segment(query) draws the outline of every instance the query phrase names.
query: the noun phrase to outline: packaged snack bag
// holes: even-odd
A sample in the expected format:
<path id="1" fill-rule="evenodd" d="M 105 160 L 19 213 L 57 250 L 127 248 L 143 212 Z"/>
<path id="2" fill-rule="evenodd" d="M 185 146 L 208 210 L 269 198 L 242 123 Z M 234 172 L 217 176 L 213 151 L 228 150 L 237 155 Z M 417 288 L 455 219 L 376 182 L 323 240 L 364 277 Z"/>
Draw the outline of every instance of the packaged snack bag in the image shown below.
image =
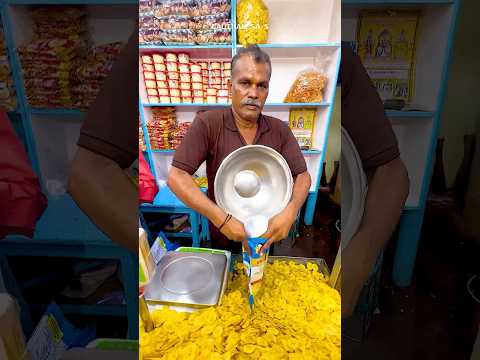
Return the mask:
<path id="1" fill-rule="evenodd" d="M 263 44 L 267 42 L 268 36 L 269 11 L 263 0 L 240 0 L 237 6 L 237 12 L 238 34 L 239 43 L 245 46 L 252 44 Z"/>
<path id="2" fill-rule="evenodd" d="M 251 238 L 247 240 L 251 255 L 249 255 L 247 249 L 243 248 L 243 261 L 246 274 L 249 279 L 248 287 L 249 293 L 249 300 L 250 308 L 253 309 L 255 296 L 258 296 L 260 292 L 263 278 L 264 268 L 267 263 L 269 250 L 268 249 L 260 256 L 260 250 L 267 240 L 263 238 Z"/>

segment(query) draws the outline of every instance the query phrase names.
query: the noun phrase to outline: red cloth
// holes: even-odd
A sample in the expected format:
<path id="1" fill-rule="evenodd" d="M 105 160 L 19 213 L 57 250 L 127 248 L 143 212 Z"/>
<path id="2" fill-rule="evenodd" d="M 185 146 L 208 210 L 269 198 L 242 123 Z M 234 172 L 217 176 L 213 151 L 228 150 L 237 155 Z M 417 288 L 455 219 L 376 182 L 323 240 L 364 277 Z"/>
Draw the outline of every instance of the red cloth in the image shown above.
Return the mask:
<path id="1" fill-rule="evenodd" d="M 157 184 L 148 164 L 143 155 L 142 151 L 139 151 L 139 203 L 152 203 L 155 197 L 158 192 L 158 188 Z"/>
<path id="2" fill-rule="evenodd" d="M 23 146 L 16 133 L 6 113 L 0 112 L 0 214 L 0 239 L 10 234 L 21 234 L 29 237 L 33 237 L 36 222 L 41 216 L 47 205 L 47 199 L 41 191 L 40 185 L 37 177 L 32 169 Z"/>

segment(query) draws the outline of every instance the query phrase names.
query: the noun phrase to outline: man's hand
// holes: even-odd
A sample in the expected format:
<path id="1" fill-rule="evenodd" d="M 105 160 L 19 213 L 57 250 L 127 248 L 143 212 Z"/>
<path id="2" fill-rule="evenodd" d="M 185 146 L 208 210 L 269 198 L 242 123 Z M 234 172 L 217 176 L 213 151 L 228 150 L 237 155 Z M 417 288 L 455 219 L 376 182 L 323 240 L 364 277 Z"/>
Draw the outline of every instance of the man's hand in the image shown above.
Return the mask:
<path id="1" fill-rule="evenodd" d="M 293 211 L 291 207 L 287 207 L 287 208 L 278 214 L 273 217 L 269 220 L 269 225 L 266 233 L 260 237 L 264 238 L 269 240 L 263 245 L 260 251 L 261 256 L 269 248 L 272 243 L 280 241 L 286 238 L 288 235 L 292 226 L 295 221 L 297 213 Z"/>
<path id="2" fill-rule="evenodd" d="M 246 233 L 244 227 L 243 223 L 238 220 L 232 216 L 230 220 L 222 227 L 221 232 L 224 235 L 230 240 L 238 242 L 242 242 L 245 248 L 248 249 L 248 242 Z"/>

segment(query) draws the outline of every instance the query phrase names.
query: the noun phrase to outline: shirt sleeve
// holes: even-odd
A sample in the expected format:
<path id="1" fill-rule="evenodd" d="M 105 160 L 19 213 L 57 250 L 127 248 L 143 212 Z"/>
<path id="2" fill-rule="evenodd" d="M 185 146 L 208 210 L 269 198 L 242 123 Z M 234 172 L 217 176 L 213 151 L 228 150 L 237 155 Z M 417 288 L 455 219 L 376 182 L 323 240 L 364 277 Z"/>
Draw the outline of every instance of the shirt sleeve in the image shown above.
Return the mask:
<path id="1" fill-rule="evenodd" d="M 341 119 L 342 126 L 346 129 L 355 145 L 365 169 L 373 169 L 397 158 L 400 154 L 396 137 L 389 120 L 386 116 L 382 102 L 374 85 L 368 75 L 358 56 L 347 46 L 342 46 L 341 79 L 342 90 Z"/>
<path id="2" fill-rule="evenodd" d="M 285 123 L 281 122 L 282 132 L 282 147 L 281 154 L 287 162 L 291 170 L 293 177 L 304 172 L 307 171 L 307 166 L 303 155 L 297 141 L 289 127 Z"/>
<path id="3" fill-rule="evenodd" d="M 195 173 L 200 166 L 207 158 L 209 146 L 209 130 L 208 123 L 202 115 L 197 115 L 182 141 L 180 145 L 175 152 L 175 154 L 172 162 L 172 166 L 185 171 L 191 175 Z"/>
<path id="4" fill-rule="evenodd" d="M 138 28 L 134 32 L 113 66 L 110 74 L 104 83 L 97 97 L 88 111 L 79 136 L 78 145 L 91 151 L 109 158 L 115 161 L 123 168 L 128 168 L 138 156 Z"/>

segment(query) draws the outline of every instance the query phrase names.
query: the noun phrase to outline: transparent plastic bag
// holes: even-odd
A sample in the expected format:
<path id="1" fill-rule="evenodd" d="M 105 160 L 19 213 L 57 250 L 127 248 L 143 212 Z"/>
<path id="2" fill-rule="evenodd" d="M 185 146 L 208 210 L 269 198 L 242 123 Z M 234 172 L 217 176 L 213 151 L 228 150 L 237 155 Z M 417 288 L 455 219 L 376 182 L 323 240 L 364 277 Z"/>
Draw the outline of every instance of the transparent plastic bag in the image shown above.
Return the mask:
<path id="1" fill-rule="evenodd" d="M 231 42 L 231 35 L 229 30 L 218 29 L 220 30 L 201 30 L 197 32 L 196 39 L 197 44 L 223 44 Z"/>
<path id="2" fill-rule="evenodd" d="M 159 17 L 163 16 L 174 15 L 180 15 L 193 16 L 193 9 L 195 8 L 195 4 L 194 0 L 157 0 L 154 10 L 155 16 Z"/>
<path id="3" fill-rule="evenodd" d="M 237 13 L 238 35 L 239 43 L 245 46 L 251 44 L 263 44 L 267 42 L 268 38 L 269 11 L 263 0 L 240 0 L 237 6 Z"/>
<path id="4" fill-rule="evenodd" d="M 229 29 L 230 17 L 230 13 L 220 13 L 216 14 L 202 16 L 198 16 L 193 18 L 194 22 L 194 30 L 212 30 L 225 29 L 225 30 Z"/>
<path id="5" fill-rule="evenodd" d="M 190 16 L 182 15 L 172 15 L 168 16 L 156 18 L 157 20 L 157 27 L 163 30 L 186 29 L 193 29 L 195 24 Z"/>
<path id="6" fill-rule="evenodd" d="M 175 29 L 173 30 L 161 30 L 161 38 L 164 43 L 168 45 L 169 44 L 173 45 L 174 44 L 195 44 L 195 32 L 190 29 Z"/>
<path id="7" fill-rule="evenodd" d="M 284 102 L 289 103 L 296 102 L 301 103 L 322 102 L 324 98 L 324 90 L 327 84 L 327 77 L 323 75 L 314 68 L 310 68 L 302 71 L 298 74 L 287 95 Z"/>
<path id="8" fill-rule="evenodd" d="M 230 0 L 195 0 L 195 4 L 193 12 L 193 16 L 200 16 L 211 15 L 221 13 L 229 13 L 231 9 Z"/>

